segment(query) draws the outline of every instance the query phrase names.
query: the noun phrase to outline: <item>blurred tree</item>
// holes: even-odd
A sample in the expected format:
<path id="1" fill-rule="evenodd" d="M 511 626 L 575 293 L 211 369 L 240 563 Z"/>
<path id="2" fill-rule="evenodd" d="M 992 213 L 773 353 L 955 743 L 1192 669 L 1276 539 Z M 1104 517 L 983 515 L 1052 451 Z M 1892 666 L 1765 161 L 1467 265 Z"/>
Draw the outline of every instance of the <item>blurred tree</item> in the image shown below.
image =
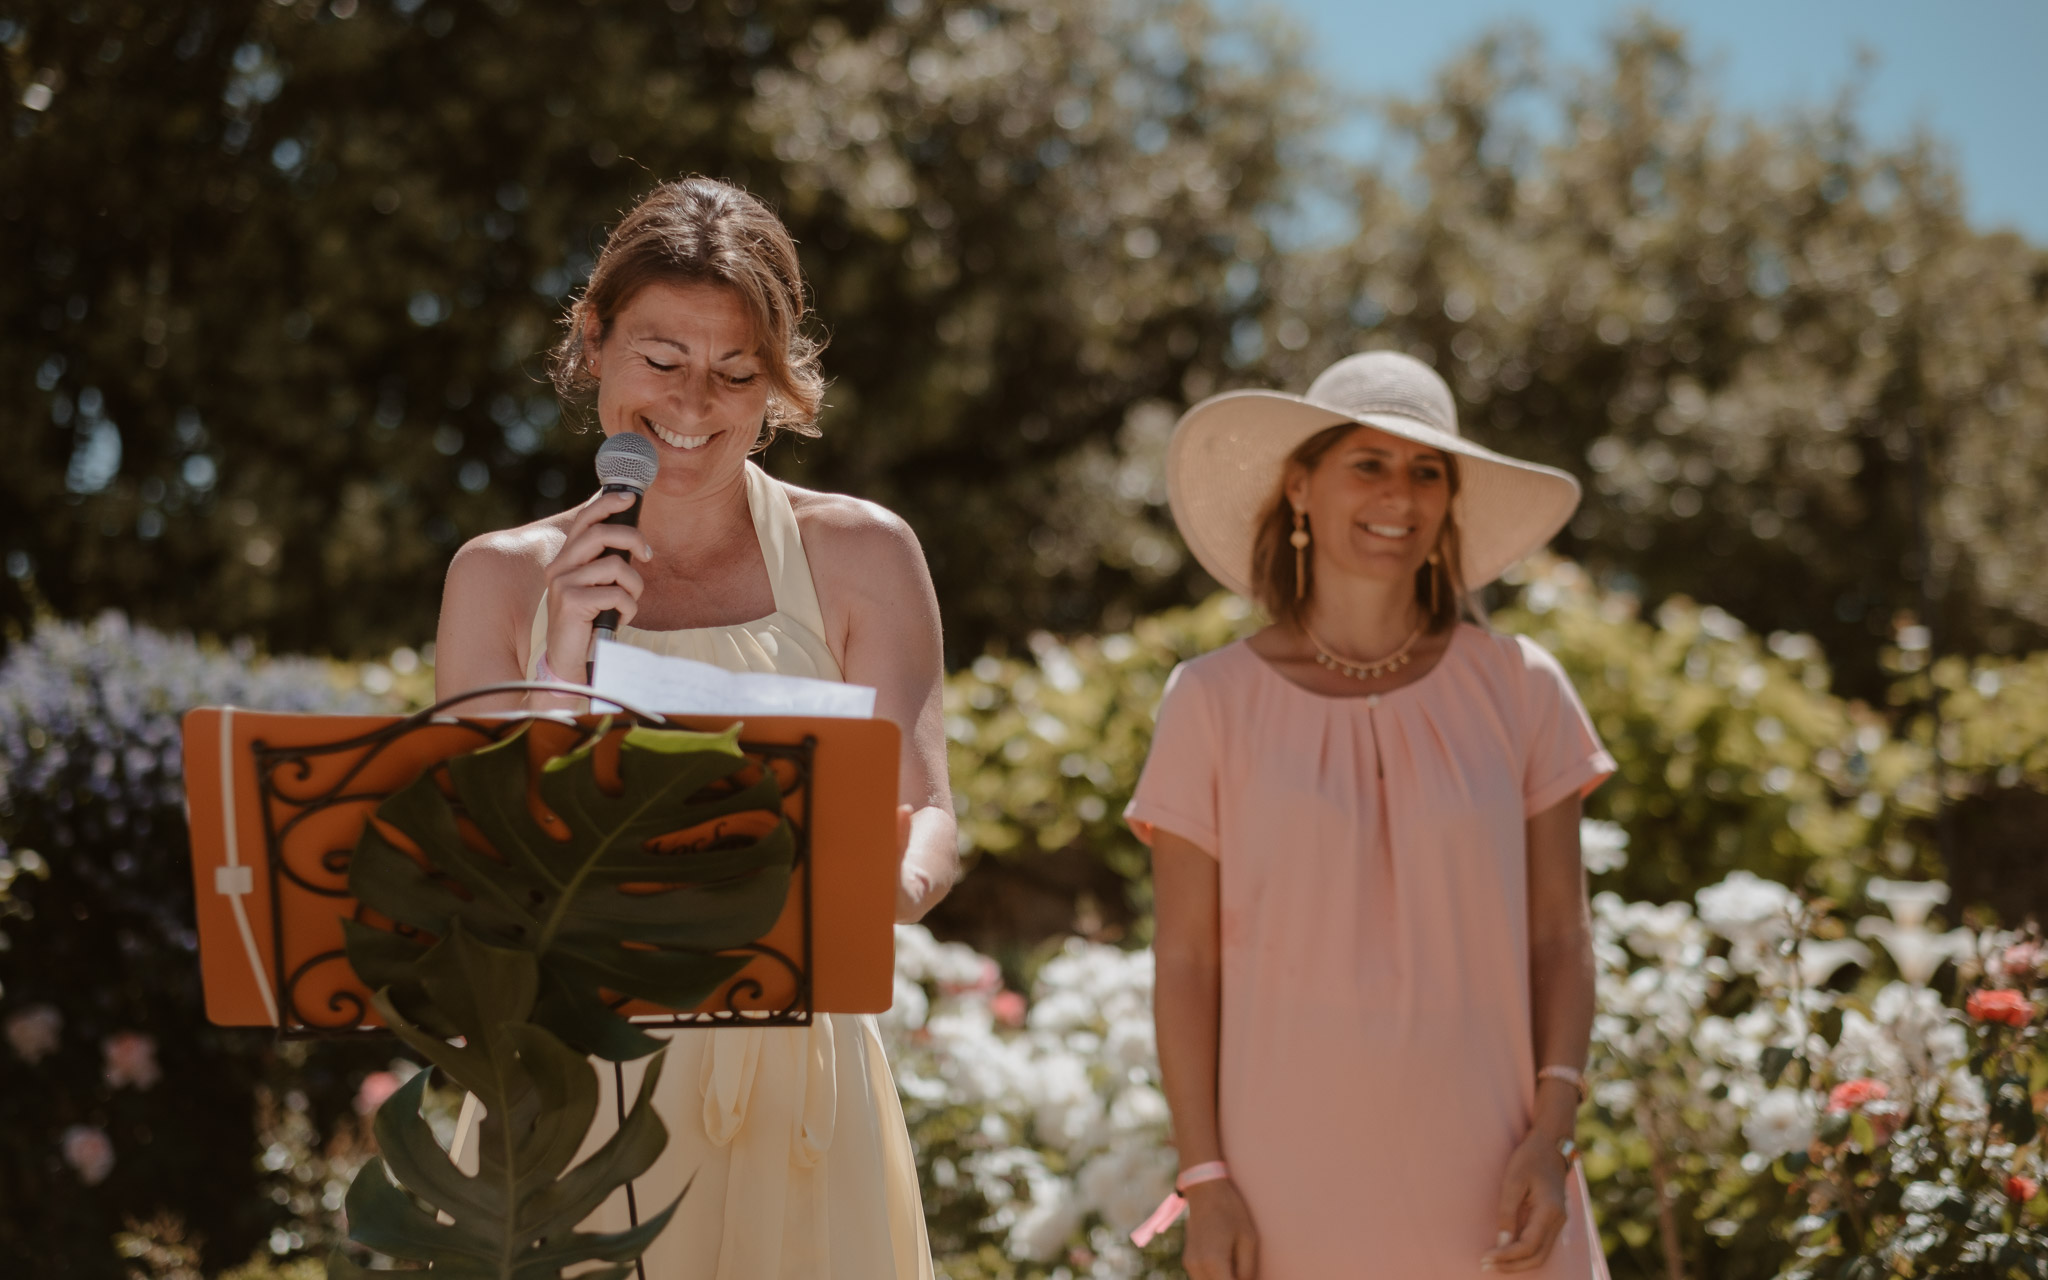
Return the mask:
<path id="1" fill-rule="evenodd" d="M 1980 233 L 1966 224 L 1953 174 L 1926 140 L 1891 150 L 1871 144 L 1853 125 L 1853 102 L 1768 128 L 1716 112 L 1679 32 L 1644 19 L 1615 35 L 1610 66 L 1594 76 L 1547 72 L 1532 37 L 1498 34 L 1446 68 L 1427 101 L 1393 104 L 1388 118 L 1414 160 L 1407 174 L 1358 173 L 1353 191 L 1360 234 L 1339 249 L 1290 257 L 1266 318 L 1268 367 L 1291 387 L 1352 347 L 1402 346 L 1430 359 L 1453 380 L 1476 438 L 1590 477 L 1590 497 L 1560 546 L 1653 603 L 1679 592 L 1719 604 L 1759 629 L 1810 632 L 1824 643 L 1847 690 L 1874 697 L 1884 686 L 1878 650 L 1908 622 L 1932 624 L 1939 649 L 2011 652 L 2048 635 L 2048 340 L 2048 254 L 2008 233 Z"/>
<path id="2" fill-rule="evenodd" d="M 430 636 L 444 560 L 461 538 L 555 509 L 586 491 L 589 442 L 570 432 L 538 368 L 563 300 L 587 270 L 606 223 L 656 179 L 696 170 L 740 180 L 782 207 L 801 242 L 833 345 L 826 439 L 780 449 L 770 465 L 799 482 L 858 491 L 899 507 L 925 536 L 962 655 L 1028 616 L 1080 627 L 1133 591 L 1146 603 L 1178 595 L 1172 542 L 1140 528 L 1108 557 L 1039 522 L 1077 445 L 1111 437 L 1134 398 L 1177 395 L 1188 369 L 1218 365 L 1239 305 L 1223 282 L 1235 264 L 1266 260 L 1261 214 L 1286 198 L 1289 146 L 1306 133 L 1314 88 L 1271 41 L 1237 40 L 1199 4 L 1167 0 L 1106 10 L 1074 0 L 938 9 L 911 0 L 550 5 L 503 0 L 358 0 L 163 4 L 0 0 L 0 38 L 14 135 L 0 159 L 0 253 L 28 267 L 1 282 L 0 412 L 19 459 L 0 482 L 0 542 L 17 619 L 38 595 L 65 617 L 116 604 L 158 623 L 259 635 L 278 648 L 365 653 Z"/>

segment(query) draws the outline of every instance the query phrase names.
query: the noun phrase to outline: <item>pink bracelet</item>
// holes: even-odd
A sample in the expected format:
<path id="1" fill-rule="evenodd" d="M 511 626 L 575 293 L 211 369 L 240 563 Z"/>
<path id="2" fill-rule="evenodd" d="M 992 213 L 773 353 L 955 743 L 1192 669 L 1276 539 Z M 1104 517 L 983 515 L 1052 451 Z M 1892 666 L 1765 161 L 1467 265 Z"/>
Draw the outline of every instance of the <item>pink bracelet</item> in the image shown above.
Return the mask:
<path id="1" fill-rule="evenodd" d="M 560 679 L 551 669 L 545 649 L 540 656 L 536 670 L 536 679 L 541 682 L 550 683 L 563 683 Z"/>
<path id="2" fill-rule="evenodd" d="M 1220 1160 L 1196 1165 L 1180 1172 L 1175 1181 L 1175 1191 L 1167 1196 L 1153 1213 L 1131 1233 L 1131 1239 L 1136 1246 L 1143 1248 L 1161 1233 L 1173 1225 L 1187 1209 L 1187 1202 L 1180 1193 L 1203 1183 L 1227 1179 L 1230 1175 L 1226 1164 Z"/>
<path id="3" fill-rule="evenodd" d="M 1575 1068 L 1560 1064 L 1553 1064 L 1542 1067 L 1536 1074 L 1538 1081 L 1546 1079 L 1555 1079 L 1572 1086 L 1578 1093 L 1583 1102 L 1588 1095 L 1588 1088 L 1582 1072 Z"/>
<path id="4" fill-rule="evenodd" d="M 1175 1182 L 1175 1190 L 1184 1191 L 1202 1183 L 1226 1179 L 1230 1176 L 1227 1166 L 1223 1161 L 1213 1161 L 1192 1166 L 1180 1172 Z"/>

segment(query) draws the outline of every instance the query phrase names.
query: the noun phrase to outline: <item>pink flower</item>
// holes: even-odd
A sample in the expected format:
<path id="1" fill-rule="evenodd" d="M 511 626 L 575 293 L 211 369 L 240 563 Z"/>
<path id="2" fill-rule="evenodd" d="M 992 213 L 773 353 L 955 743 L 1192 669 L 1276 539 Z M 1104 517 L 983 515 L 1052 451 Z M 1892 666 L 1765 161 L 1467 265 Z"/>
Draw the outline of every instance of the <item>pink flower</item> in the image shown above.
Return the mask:
<path id="1" fill-rule="evenodd" d="M 2015 1174 L 2008 1177 L 2005 1183 L 2005 1191 L 2011 1199 L 2020 1202 L 2031 1201 L 2039 1193 L 2039 1183 L 2034 1179 Z"/>
<path id="2" fill-rule="evenodd" d="M 1023 1027 L 1025 1021 L 1027 1008 L 1025 997 L 1016 991 L 1004 990 L 998 992 L 990 1001 L 991 1011 L 996 1020 L 1005 1026 L 1013 1028 Z"/>
<path id="3" fill-rule="evenodd" d="M 48 1004 L 37 1004 L 20 1009 L 7 1018 L 4 1029 L 5 1036 L 16 1053 L 28 1063 L 35 1064 L 58 1048 L 63 1024 L 62 1012 Z"/>
<path id="4" fill-rule="evenodd" d="M 107 1178 L 115 1162 L 114 1147 L 105 1132 L 95 1127 L 75 1125 L 65 1130 L 61 1138 L 63 1158 L 77 1173 L 83 1183 L 95 1187 Z"/>
<path id="5" fill-rule="evenodd" d="M 1000 966 L 991 958 L 979 956 L 980 964 L 976 979 L 972 983 L 940 982 L 940 988 L 947 994 L 983 993 L 998 990 L 1001 982 Z"/>
<path id="6" fill-rule="evenodd" d="M 1890 1091 L 1884 1083 L 1873 1079 L 1864 1078 L 1845 1082 L 1836 1086 L 1828 1096 L 1827 1111 L 1832 1114 L 1856 1109 L 1868 1102 L 1885 1099 Z"/>
<path id="7" fill-rule="evenodd" d="M 2043 958 L 2042 947 L 2030 941 L 2014 944 L 1999 955 L 1996 968 L 2009 977 L 2016 978 L 2031 976 L 2041 965 Z"/>
<path id="8" fill-rule="evenodd" d="M 361 1083 L 353 1105 L 358 1115 L 366 1117 L 371 1115 L 400 1087 L 401 1082 L 396 1075 L 389 1071 L 377 1071 L 367 1074 Z"/>
<path id="9" fill-rule="evenodd" d="M 1966 1002 L 1966 1011 L 1969 1016 L 1980 1021 L 2004 1023 L 2016 1027 L 2024 1027 L 2032 1021 L 2035 1011 L 2030 1002 L 2019 992 L 2006 990 L 1980 990 L 1971 993 Z"/>
<path id="10" fill-rule="evenodd" d="M 134 1031 L 122 1031 L 108 1037 L 103 1043 L 104 1062 L 103 1075 L 106 1084 L 111 1088 L 129 1086 L 146 1091 L 161 1079 L 161 1071 L 156 1062 L 156 1041 L 147 1034 Z"/>

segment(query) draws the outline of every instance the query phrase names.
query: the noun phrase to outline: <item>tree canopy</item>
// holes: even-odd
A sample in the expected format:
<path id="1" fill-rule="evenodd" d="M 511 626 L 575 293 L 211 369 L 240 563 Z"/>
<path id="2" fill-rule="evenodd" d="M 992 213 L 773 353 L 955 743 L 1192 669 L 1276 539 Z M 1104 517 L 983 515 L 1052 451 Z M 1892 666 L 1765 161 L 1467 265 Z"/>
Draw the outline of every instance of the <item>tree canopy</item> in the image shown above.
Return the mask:
<path id="1" fill-rule="evenodd" d="M 446 560 L 462 538 L 553 510 L 587 492 L 593 440 L 540 377 L 540 356 L 609 223 L 655 180 L 695 171 L 737 179 L 777 205 L 802 245 L 834 377 L 821 440 L 779 443 L 766 462 L 787 479 L 882 500 L 912 521 L 932 561 L 956 662 L 1035 630 L 1110 628 L 1208 587 L 1173 535 L 1157 460 L 1175 413 L 1195 397 L 1234 385 L 1303 385 L 1331 358 L 1363 346 L 1410 348 L 1451 376 L 1472 435 L 1585 477 L 1590 497 L 1561 546 L 1651 605 L 1676 592 L 1720 604 L 1755 627 L 1819 635 L 1851 690 L 1880 689 L 1879 649 L 1924 624 L 1940 649 L 2010 651 L 2038 644 L 2048 620 L 2048 255 L 2012 235 L 1974 230 L 1934 143 L 1882 148 L 1857 132 L 1852 105 L 1771 123 L 1729 118 L 1715 107 L 1678 33 L 1643 21 L 1616 31 L 1602 66 L 1556 71 L 1527 36 L 1496 34 L 1444 70 L 1424 100 L 1383 107 L 1408 162 L 1364 166 L 1318 150 L 1341 105 L 1281 30 L 1223 19 L 1198 0 L 1005 0 L 979 5 L 839 0 L 544 4 L 511 0 L 0 1 L 0 72 L 13 115 L 0 163 L 0 252 L 23 267 L 0 281 L 0 419 L 16 449 L 0 487 L 1 609 L 78 616 L 116 605 L 157 624 L 256 636 L 274 648 L 365 655 L 429 637 Z M 1337 198 L 1358 231 L 1334 246 L 1281 235 L 1313 197 Z"/>

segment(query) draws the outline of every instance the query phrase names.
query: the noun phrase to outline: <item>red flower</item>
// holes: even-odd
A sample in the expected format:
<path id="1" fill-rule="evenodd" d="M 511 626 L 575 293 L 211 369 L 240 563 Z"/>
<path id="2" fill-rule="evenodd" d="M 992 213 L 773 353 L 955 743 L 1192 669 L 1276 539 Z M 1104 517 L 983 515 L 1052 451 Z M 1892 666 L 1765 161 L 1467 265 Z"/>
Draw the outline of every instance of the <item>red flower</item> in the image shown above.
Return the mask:
<path id="1" fill-rule="evenodd" d="M 1980 1021 L 2004 1023 L 2016 1027 L 2024 1027 L 2030 1023 L 2036 1011 L 2020 992 L 2005 990 L 1980 990 L 1971 993 L 1966 1002 L 1966 1011 L 1971 1017 Z"/>
<path id="2" fill-rule="evenodd" d="M 1887 1098 L 1889 1091 L 1885 1083 L 1872 1079 L 1864 1078 L 1845 1082 L 1836 1086 L 1829 1094 L 1827 1109 L 1828 1113 L 1838 1113 L 1855 1109 L 1868 1102 Z"/>
<path id="3" fill-rule="evenodd" d="M 2005 1184 L 2005 1191 L 2012 1200 L 2019 1202 L 2031 1201 L 2040 1192 L 2037 1180 L 2016 1174 L 2008 1177 Z"/>

